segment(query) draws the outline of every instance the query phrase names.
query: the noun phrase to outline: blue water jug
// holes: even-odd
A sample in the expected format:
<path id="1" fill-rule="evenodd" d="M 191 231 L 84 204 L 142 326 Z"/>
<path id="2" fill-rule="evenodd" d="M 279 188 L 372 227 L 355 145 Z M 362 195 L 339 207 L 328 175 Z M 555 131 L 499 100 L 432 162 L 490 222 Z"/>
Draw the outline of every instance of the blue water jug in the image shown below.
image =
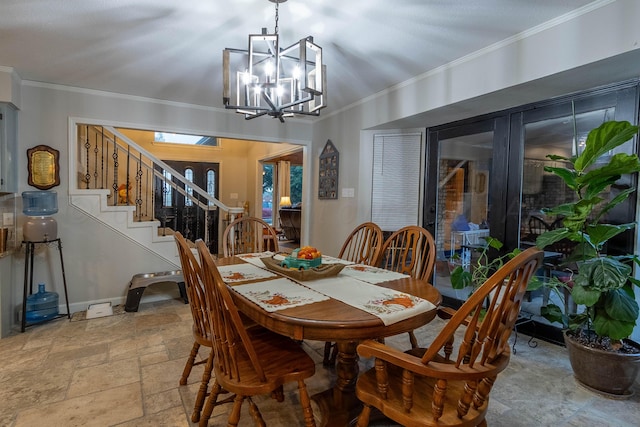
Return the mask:
<path id="1" fill-rule="evenodd" d="M 26 306 L 26 321 L 32 323 L 46 321 L 54 318 L 59 314 L 58 303 L 59 298 L 57 293 L 45 291 L 45 284 L 40 283 L 38 286 L 38 292 L 29 296 L 28 295 Z"/>

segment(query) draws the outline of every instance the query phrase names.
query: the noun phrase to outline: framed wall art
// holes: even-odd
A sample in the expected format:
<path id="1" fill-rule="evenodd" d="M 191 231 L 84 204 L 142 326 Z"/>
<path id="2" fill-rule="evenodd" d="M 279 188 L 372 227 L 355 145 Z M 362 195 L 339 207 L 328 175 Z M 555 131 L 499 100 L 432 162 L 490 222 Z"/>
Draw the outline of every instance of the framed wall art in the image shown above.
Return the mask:
<path id="1" fill-rule="evenodd" d="M 331 140 L 327 140 L 324 148 L 319 158 L 319 184 L 318 199 L 338 199 L 338 183 L 339 161 L 339 152 L 333 144 Z"/>
<path id="2" fill-rule="evenodd" d="M 28 184 L 40 190 L 47 190 L 60 184 L 59 169 L 59 151 L 48 146 L 44 145 L 39 145 L 27 150 L 28 166 Z"/>

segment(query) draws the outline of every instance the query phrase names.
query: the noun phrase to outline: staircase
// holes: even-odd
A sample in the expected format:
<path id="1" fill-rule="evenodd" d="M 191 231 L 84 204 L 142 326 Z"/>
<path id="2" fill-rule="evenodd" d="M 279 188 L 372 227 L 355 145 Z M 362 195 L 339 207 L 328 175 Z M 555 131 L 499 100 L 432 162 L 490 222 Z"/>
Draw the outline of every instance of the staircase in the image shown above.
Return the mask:
<path id="1" fill-rule="evenodd" d="M 243 212 L 243 208 L 230 208 L 187 180 L 184 176 L 170 167 L 113 127 L 78 124 L 75 128 L 76 134 L 75 143 L 70 143 L 70 159 L 82 159 L 75 164 L 70 161 L 71 175 L 77 177 L 75 187 L 70 182 L 70 202 L 72 206 L 161 257 L 178 268 L 180 264 L 171 226 L 182 223 L 184 228 L 179 231 L 189 239 L 203 238 L 213 252 L 217 254 L 217 235 L 221 235 L 222 221 L 225 216 L 232 220 L 239 214 Z M 179 195 L 190 202 L 190 206 L 180 211 L 167 204 L 165 194 Z M 204 218 L 196 223 L 188 219 L 169 221 L 166 212 L 173 212 L 177 215 L 189 214 L 191 218 Z"/>

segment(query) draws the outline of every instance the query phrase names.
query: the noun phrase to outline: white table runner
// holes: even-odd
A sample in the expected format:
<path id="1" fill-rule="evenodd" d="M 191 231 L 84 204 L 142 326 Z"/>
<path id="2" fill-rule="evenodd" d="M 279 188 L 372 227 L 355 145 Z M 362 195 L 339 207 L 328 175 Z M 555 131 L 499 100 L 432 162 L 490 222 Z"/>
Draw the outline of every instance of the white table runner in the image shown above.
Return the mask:
<path id="1" fill-rule="evenodd" d="M 303 282 L 304 285 L 318 292 L 379 317 L 386 326 L 428 311 L 435 309 L 434 305 L 430 302 L 421 298 L 391 289 L 367 283 L 341 273 L 336 277 Z"/>
<path id="2" fill-rule="evenodd" d="M 408 276 L 401 273 L 361 264 L 347 265 L 341 272 L 340 274 L 348 276 L 367 283 L 376 284 L 388 281 L 401 279 L 408 277 Z"/>
<path id="3" fill-rule="evenodd" d="M 436 308 L 431 302 L 415 296 L 376 285 L 378 283 L 405 278 L 403 274 L 365 265 L 343 262 L 347 264 L 337 276 L 298 283 L 288 278 L 281 278 L 233 286 L 233 289 L 270 312 L 317 302 L 332 298 L 376 316 L 382 320 L 386 326 Z M 239 255 L 247 263 L 218 267 L 225 283 L 235 283 L 252 280 L 280 277 L 266 268 L 260 258 L 274 255 L 273 251 L 260 253 Z M 275 258 L 285 258 L 279 254 Z M 330 257 L 332 261 L 340 259 Z"/>
<path id="4" fill-rule="evenodd" d="M 349 265 L 354 264 L 353 262 L 334 257 L 325 255 L 322 255 L 322 264 L 342 264 Z"/>

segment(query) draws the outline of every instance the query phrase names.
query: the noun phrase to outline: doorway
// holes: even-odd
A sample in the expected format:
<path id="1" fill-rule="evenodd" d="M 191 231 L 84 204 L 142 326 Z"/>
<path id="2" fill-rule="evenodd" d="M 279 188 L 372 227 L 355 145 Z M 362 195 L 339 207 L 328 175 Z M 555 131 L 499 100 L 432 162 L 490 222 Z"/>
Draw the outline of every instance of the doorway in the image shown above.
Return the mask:
<path id="1" fill-rule="evenodd" d="M 173 190 L 165 183 L 161 182 L 159 177 L 155 188 L 159 189 L 154 196 L 156 218 L 165 223 L 161 226 L 173 226 L 176 231 L 180 231 L 184 237 L 192 241 L 199 239 L 204 240 L 212 253 L 218 253 L 218 209 L 211 212 L 206 218 L 204 211 L 195 207 L 193 200 L 189 197 L 194 197 L 201 202 L 207 203 L 194 194 L 193 190 L 178 181 L 174 181 L 168 171 L 161 171 L 165 181 L 170 180 L 180 186 L 188 196 Z M 193 162 L 185 161 L 163 160 L 169 166 L 182 174 L 188 181 L 205 190 L 211 197 L 218 198 L 220 177 L 218 163 Z"/>
<path id="2" fill-rule="evenodd" d="M 262 170 L 262 219 L 279 231 L 284 231 L 280 218 L 280 208 L 291 208 L 301 210 L 303 196 L 302 192 L 303 186 L 303 149 L 299 148 L 292 151 L 261 160 Z M 293 235 L 288 227 L 289 233 L 284 233 L 280 235 L 288 240 L 299 240 L 300 227 L 296 226 L 298 239 L 289 239 Z"/>

